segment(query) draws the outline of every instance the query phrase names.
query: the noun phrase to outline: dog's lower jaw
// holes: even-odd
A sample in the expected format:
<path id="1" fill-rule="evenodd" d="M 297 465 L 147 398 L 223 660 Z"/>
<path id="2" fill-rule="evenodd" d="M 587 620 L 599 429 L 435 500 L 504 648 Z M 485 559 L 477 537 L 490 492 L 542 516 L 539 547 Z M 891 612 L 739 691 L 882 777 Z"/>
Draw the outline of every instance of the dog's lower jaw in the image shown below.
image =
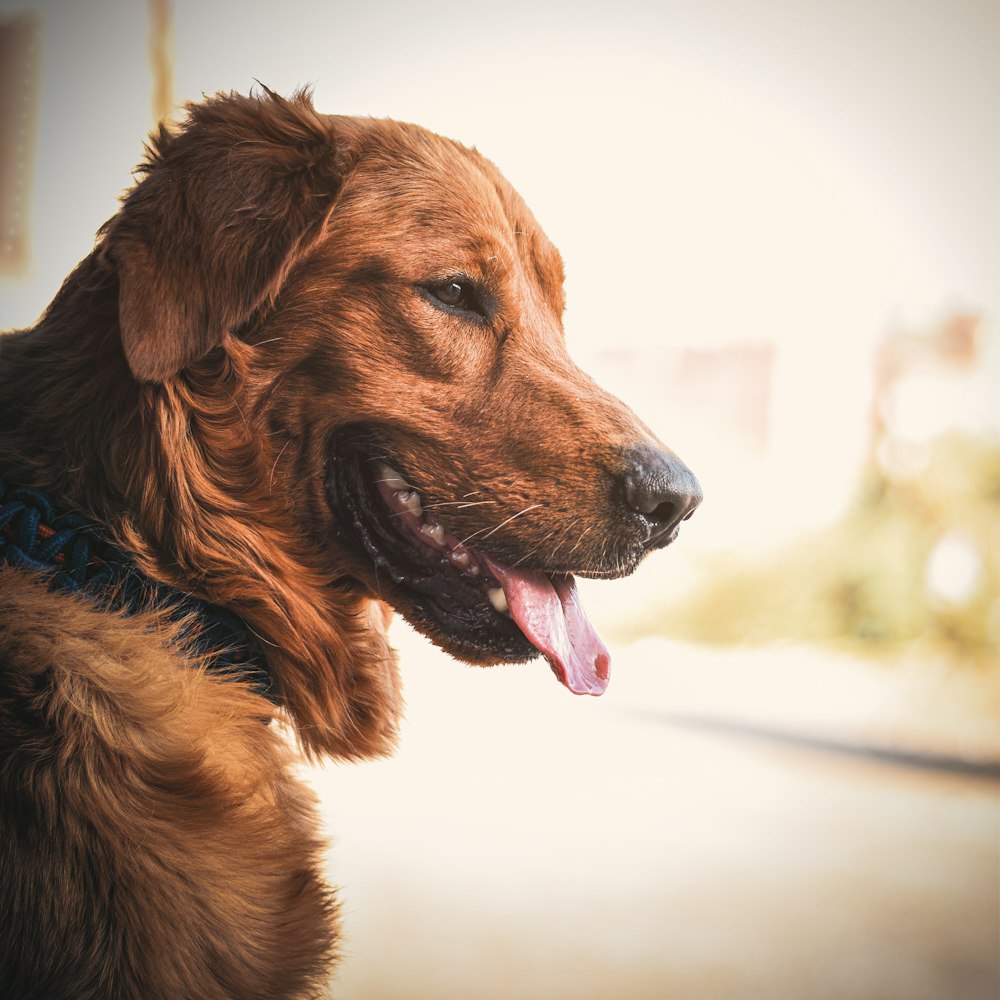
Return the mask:
<path id="1" fill-rule="evenodd" d="M 421 495 L 411 487 L 403 475 L 385 461 L 347 447 L 334 457 L 326 483 L 330 509 L 340 520 L 344 538 L 372 568 L 377 587 L 417 629 L 455 657 L 481 665 L 522 662 L 543 654 L 557 679 L 575 694 L 600 695 L 608 685 L 610 654 L 584 613 L 572 575 L 541 572 L 507 565 L 453 536 L 423 508 Z"/>

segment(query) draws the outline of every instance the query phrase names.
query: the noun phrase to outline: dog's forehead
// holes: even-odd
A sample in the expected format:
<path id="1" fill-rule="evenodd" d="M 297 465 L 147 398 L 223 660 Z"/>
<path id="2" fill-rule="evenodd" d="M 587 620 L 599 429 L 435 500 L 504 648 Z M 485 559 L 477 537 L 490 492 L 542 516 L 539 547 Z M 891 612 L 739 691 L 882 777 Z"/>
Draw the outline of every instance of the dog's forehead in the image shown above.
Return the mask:
<path id="1" fill-rule="evenodd" d="M 340 119 L 342 129 L 361 150 L 335 215 L 346 227 L 355 224 L 370 232 L 373 220 L 377 220 L 380 241 L 387 246 L 420 246 L 432 252 L 459 254 L 473 259 L 503 258 L 516 255 L 529 260 L 534 270 L 544 275 L 546 284 L 561 285 L 563 270 L 560 256 L 517 191 L 491 162 L 476 150 L 417 126 L 389 120 Z"/>
<path id="2" fill-rule="evenodd" d="M 521 199 L 492 163 L 475 150 L 415 125 L 388 120 L 369 120 L 360 140 L 361 148 L 355 171 L 359 182 L 368 181 L 378 192 L 393 201 L 403 199 L 410 208 L 446 212 L 452 207 L 476 205 L 480 223 L 513 224 L 527 210 Z"/>

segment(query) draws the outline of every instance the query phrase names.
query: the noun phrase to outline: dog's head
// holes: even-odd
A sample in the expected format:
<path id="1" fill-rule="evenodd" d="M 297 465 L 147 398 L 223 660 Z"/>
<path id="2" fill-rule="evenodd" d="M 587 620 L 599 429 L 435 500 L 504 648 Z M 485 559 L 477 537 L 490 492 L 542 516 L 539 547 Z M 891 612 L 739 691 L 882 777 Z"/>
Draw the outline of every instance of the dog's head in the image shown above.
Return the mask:
<path id="1" fill-rule="evenodd" d="M 240 360 L 241 379 L 232 397 L 260 452 L 257 473 L 290 511 L 288 519 L 334 585 L 381 599 L 455 656 L 480 664 L 529 659 L 541 651 L 570 690 L 596 695 L 607 686 L 608 656 L 577 599 L 573 576 L 614 577 L 630 573 L 649 551 L 669 544 L 701 499 L 696 479 L 621 402 L 602 390 L 570 360 L 563 337 L 563 262 L 523 202 L 492 164 L 475 151 L 414 126 L 389 121 L 318 116 L 303 95 L 287 102 L 269 93 L 259 98 L 221 97 L 194 107 L 177 135 L 161 134 L 140 182 L 108 229 L 105 245 L 120 275 L 120 324 L 124 353 L 137 380 L 167 386 L 222 352 Z"/>

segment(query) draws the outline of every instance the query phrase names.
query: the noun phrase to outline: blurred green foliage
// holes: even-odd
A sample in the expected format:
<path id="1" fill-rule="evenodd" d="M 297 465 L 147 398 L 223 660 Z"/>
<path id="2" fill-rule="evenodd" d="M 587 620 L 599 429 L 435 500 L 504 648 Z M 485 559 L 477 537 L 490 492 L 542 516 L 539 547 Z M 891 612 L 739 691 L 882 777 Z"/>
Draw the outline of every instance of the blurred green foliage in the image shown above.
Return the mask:
<path id="1" fill-rule="evenodd" d="M 1000 445 L 954 432 L 931 445 L 924 470 L 909 478 L 890 478 L 872 462 L 855 502 L 837 524 L 794 542 L 765 560 L 732 554 L 714 557 L 704 585 L 680 603 L 655 609 L 635 624 L 637 634 L 661 633 L 711 643 L 752 644 L 789 640 L 853 647 L 857 651 L 894 653 L 917 644 L 923 652 L 945 653 L 951 661 L 988 666 L 997 665 L 1000 621 Z M 947 600 L 928 584 L 928 563 L 936 546 L 945 538 L 960 538 L 965 552 L 975 568 L 974 583 L 961 600 Z"/>

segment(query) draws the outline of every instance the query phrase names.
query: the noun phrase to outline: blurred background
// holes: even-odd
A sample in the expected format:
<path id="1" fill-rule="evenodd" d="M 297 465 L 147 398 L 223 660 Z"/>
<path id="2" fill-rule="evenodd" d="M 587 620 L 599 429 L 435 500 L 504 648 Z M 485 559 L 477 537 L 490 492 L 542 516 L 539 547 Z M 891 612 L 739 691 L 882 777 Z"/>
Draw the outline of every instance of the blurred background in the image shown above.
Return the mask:
<path id="1" fill-rule="evenodd" d="M 569 339 L 581 364 L 628 402 L 698 473 L 708 498 L 679 541 L 626 581 L 583 585 L 585 603 L 613 650 L 611 690 L 601 699 L 572 699 L 542 663 L 483 671 L 458 666 L 397 622 L 408 708 L 400 752 L 387 762 L 303 769 L 320 794 L 331 842 L 330 875 L 344 889 L 344 961 L 331 993 L 341 998 L 603 1000 L 798 998 L 994 1000 L 1000 987 L 1000 342 L 1000 130 L 1000 9 L 994 0 L 798 2 L 787 0 L 451 3 L 157 0 L 0 1 L 0 328 L 31 325 L 128 187 L 145 132 L 205 92 L 313 85 L 319 110 L 413 120 L 481 149 L 519 189 L 566 259 Z"/>

